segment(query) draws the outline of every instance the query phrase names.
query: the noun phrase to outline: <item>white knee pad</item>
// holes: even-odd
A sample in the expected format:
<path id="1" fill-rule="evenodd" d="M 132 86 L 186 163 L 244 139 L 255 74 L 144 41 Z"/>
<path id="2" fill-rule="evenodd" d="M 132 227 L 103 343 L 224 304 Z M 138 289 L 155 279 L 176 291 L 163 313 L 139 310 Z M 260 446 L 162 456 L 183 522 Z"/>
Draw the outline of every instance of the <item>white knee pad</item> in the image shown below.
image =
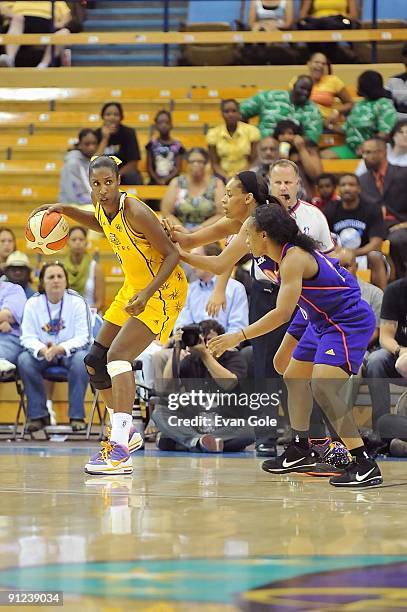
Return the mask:
<path id="1" fill-rule="evenodd" d="M 116 360 L 111 362 L 107 363 L 107 370 L 109 375 L 111 379 L 116 376 L 123 373 L 132 371 L 132 365 L 129 361 Z"/>

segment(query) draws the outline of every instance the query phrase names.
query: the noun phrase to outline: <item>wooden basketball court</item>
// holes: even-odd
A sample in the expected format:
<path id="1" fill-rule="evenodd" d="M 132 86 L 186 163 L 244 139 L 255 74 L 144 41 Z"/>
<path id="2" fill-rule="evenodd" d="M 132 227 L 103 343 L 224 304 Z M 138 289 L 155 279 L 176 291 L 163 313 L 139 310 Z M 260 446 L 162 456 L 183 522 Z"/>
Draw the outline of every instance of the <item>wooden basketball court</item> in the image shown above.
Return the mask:
<path id="1" fill-rule="evenodd" d="M 407 608 L 407 540 L 404 533 L 407 507 L 406 463 L 401 460 L 381 461 L 385 483 L 379 488 L 353 490 L 332 488 L 326 479 L 299 475 L 273 476 L 260 470 L 261 461 L 250 451 L 231 456 L 160 452 L 152 449 L 133 455 L 134 472 L 133 476 L 88 476 L 83 471 L 84 461 L 96 445 L 46 443 L 0 444 L 1 487 L 0 536 L 0 589 L 24 591 L 64 591 L 64 610 L 146 610 L 151 612 L 241 610 L 403 610 Z"/>

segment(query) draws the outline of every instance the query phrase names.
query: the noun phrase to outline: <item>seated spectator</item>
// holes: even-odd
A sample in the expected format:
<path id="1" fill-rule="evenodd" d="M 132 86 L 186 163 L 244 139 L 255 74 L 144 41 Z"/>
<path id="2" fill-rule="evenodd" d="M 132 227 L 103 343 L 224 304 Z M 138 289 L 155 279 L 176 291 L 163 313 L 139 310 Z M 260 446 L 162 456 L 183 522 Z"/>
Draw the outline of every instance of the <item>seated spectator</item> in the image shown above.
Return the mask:
<path id="1" fill-rule="evenodd" d="M 318 107 L 323 118 L 325 127 L 332 129 L 333 125 L 337 123 L 341 115 L 346 114 L 351 110 L 353 104 L 351 96 L 345 85 L 341 79 L 332 73 L 331 63 L 324 53 L 317 52 L 312 55 L 308 63 L 310 73 L 313 83 L 312 93 L 310 98 Z M 289 90 L 294 86 L 295 77 L 289 82 Z M 339 100 L 341 104 L 335 104 Z"/>
<path id="2" fill-rule="evenodd" d="M 292 27 L 294 15 L 294 8 L 292 2 L 285 0 L 251 0 L 248 17 L 248 24 L 253 31 L 259 31 L 288 30 Z"/>
<path id="3" fill-rule="evenodd" d="M 121 183 L 127 185 L 135 185 L 143 183 L 141 175 L 138 169 L 138 161 L 141 159 L 137 137 L 135 130 L 123 124 L 124 115 L 122 105 L 117 102 L 108 102 L 101 108 L 101 117 L 103 121 L 103 126 L 95 131 L 98 141 L 98 146 L 96 151 L 96 155 L 116 155 L 122 162 L 119 168 L 119 172 L 121 179 Z"/>
<path id="4" fill-rule="evenodd" d="M 268 179 L 270 167 L 274 161 L 276 161 L 279 157 L 279 143 L 273 136 L 268 136 L 263 138 L 257 143 L 256 152 L 257 156 L 254 165 L 249 169 Z"/>
<path id="5" fill-rule="evenodd" d="M 394 264 L 396 277 L 401 279 L 407 272 L 407 205 L 406 201 L 407 185 L 407 169 L 387 163 L 386 143 L 379 138 L 372 138 L 362 144 L 362 155 L 368 171 L 360 177 L 360 183 L 364 196 L 381 205 L 386 225 L 389 229 L 390 251 L 391 258 Z"/>
<path id="6" fill-rule="evenodd" d="M 302 0 L 297 27 L 300 30 L 341 30 L 354 28 L 359 26 L 357 22 L 359 15 L 357 0 Z M 332 43 L 308 43 L 308 48 L 310 52 L 323 52 L 329 55 L 330 60 L 336 63 L 342 63 L 356 60 L 354 54 L 350 52 L 349 47 Z"/>
<path id="7" fill-rule="evenodd" d="M 255 158 L 256 143 L 260 140 L 260 133 L 256 126 L 241 122 L 240 119 L 240 110 L 239 103 L 233 99 L 227 99 L 221 101 L 221 111 L 224 121 L 224 123 L 209 130 L 207 134 L 208 151 L 213 173 L 220 178 L 226 183 L 229 178 L 239 172 L 248 169 Z"/>
<path id="8" fill-rule="evenodd" d="M 286 119 L 294 120 L 303 127 L 305 137 L 318 145 L 322 130 L 322 118 L 319 109 L 310 99 L 313 85 L 313 81 L 309 75 L 299 75 L 291 91 L 276 90 L 262 91 L 241 103 L 240 109 L 243 119 L 249 119 L 255 116 L 259 116 L 259 122 L 258 126 L 262 138 L 272 135 L 279 121 Z"/>
<path id="9" fill-rule="evenodd" d="M 6 34 L 13 35 L 19 35 L 24 33 L 31 34 L 46 34 L 57 33 L 62 30 L 61 34 L 65 34 L 71 31 L 64 28 L 71 21 L 71 12 L 66 2 L 59 0 L 54 3 L 54 24 L 52 21 L 52 5 L 51 1 L 41 1 L 33 1 L 15 2 L 8 8 L 11 13 L 11 18 L 9 28 Z M 20 47 L 18 44 L 8 44 L 6 47 L 6 54 L 0 56 L 0 65 L 11 67 L 15 65 L 16 57 Z M 46 47 L 43 57 L 37 67 L 40 68 L 45 68 L 49 65 L 51 58 L 51 52 L 49 47 Z"/>
<path id="10" fill-rule="evenodd" d="M 312 199 L 315 190 L 314 186 L 315 182 L 323 170 L 318 148 L 314 142 L 305 140 L 303 136 L 303 127 L 294 121 L 287 119 L 278 122 L 273 135 L 280 143 L 279 150 L 279 157 L 282 159 L 288 159 L 296 163 L 299 171 L 303 193 L 298 194 L 300 198 L 309 201 Z"/>
<path id="11" fill-rule="evenodd" d="M 26 254 L 19 251 L 14 251 L 7 259 L 6 264 L 4 269 L 6 278 L 9 282 L 19 285 L 23 288 L 27 299 L 31 297 L 35 292 L 31 284 L 31 269 L 29 260 Z"/>
<path id="12" fill-rule="evenodd" d="M 198 279 L 189 284 L 186 302 L 175 324 L 175 328 L 200 322 L 207 316 L 206 309 L 207 302 L 216 284 L 216 276 L 210 272 L 194 268 L 194 273 Z M 248 303 L 245 288 L 241 283 L 233 279 L 229 279 L 226 288 L 226 305 L 225 309 L 221 309 L 219 313 L 215 318 L 225 329 L 227 333 L 240 330 L 248 324 Z M 219 243 L 213 243 L 196 249 L 192 251 L 197 254 L 211 256 L 218 256 L 222 252 Z"/>
<path id="13" fill-rule="evenodd" d="M 318 208 L 323 212 L 328 203 L 333 202 L 337 202 L 340 200 L 340 196 L 336 193 L 337 182 L 336 178 L 334 174 L 326 173 L 322 173 L 318 178 L 316 184 L 318 195 L 312 198 L 311 203 Z"/>
<path id="14" fill-rule="evenodd" d="M 384 290 L 387 284 L 387 277 L 384 259 L 381 249 L 383 240 L 386 236 L 386 231 L 380 206 L 361 195 L 361 189 L 359 179 L 353 174 L 348 173 L 341 176 L 339 180 L 339 192 L 340 200 L 336 202 L 330 202 L 324 210 L 330 228 L 338 237 L 338 241 L 341 246 L 353 249 L 357 259 L 358 266 L 363 269 L 369 268 L 372 273 L 372 283 Z"/>
<path id="15" fill-rule="evenodd" d="M 74 432 L 85 429 L 84 399 L 89 379 L 84 362 L 91 340 L 90 312 L 85 300 L 75 292 L 68 289 L 68 275 L 62 264 L 52 262 L 44 264 L 39 276 L 39 292 L 27 301 L 22 323 L 21 344 L 25 350 L 18 357 L 18 367 L 27 396 L 27 420 L 26 431 L 31 432 L 38 431 L 51 423 L 46 405 L 47 399 L 42 373 L 51 365 L 60 365 L 68 370 L 69 408 L 70 423 Z"/>
<path id="16" fill-rule="evenodd" d="M 64 159 L 64 165 L 61 171 L 60 180 L 60 190 L 58 198 L 58 202 L 65 203 L 91 204 L 91 190 L 89 182 L 89 174 L 88 170 L 90 160 L 95 154 L 98 144 L 96 133 L 91 129 L 85 128 L 79 132 L 78 139 L 78 143 L 75 149 L 68 151 Z"/>
<path id="17" fill-rule="evenodd" d="M 220 405 L 212 410 L 206 410 L 204 406 L 188 406 L 174 412 L 166 406 L 156 406 L 152 417 L 160 432 L 156 442 L 160 450 L 179 450 L 197 452 L 238 452 L 254 442 L 255 438 L 252 428 L 248 427 L 219 426 L 215 423 L 217 415 L 225 417 L 236 417 L 238 406 L 231 395 L 225 406 Z M 230 392 L 239 393 L 239 382 L 247 376 L 247 368 L 244 358 L 238 350 L 226 350 L 220 358 L 213 358 L 206 345 L 210 339 L 224 333 L 224 328 L 215 320 L 205 320 L 200 323 L 201 332 L 198 338 L 198 343 L 190 346 L 180 352 L 179 378 L 185 391 L 203 390 L 208 393 L 218 392 L 226 395 Z M 205 421 L 195 427 L 181 424 L 176 426 L 171 424 L 170 416 L 175 414 L 180 418 L 205 416 Z M 179 381 L 174 377 L 173 355 L 168 358 L 164 371 L 164 382 L 168 382 L 169 390 Z M 181 342 L 183 332 L 181 328 L 176 333 L 176 343 Z"/>
<path id="18" fill-rule="evenodd" d="M 372 419 L 373 429 L 377 431 L 377 425 L 379 418 L 390 412 L 390 399 L 389 378 L 393 384 L 405 384 L 403 376 L 397 371 L 396 364 L 400 356 L 407 352 L 407 276 L 388 285 L 384 293 L 381 312 L 381 321 L 379 338 L 381 349 L 370 354 L 366 367 L 366 377 L 370 392 L 372 404 Z"/>
<path id="19" fill-rule="evenodd" d="M 104 273 L 102 267 L 87 251 L 87 229 L 80 226 L 72 226 L 69 231 L 68 252 L 65 258 L 63 259 L 63 263 L 68 275 L 68 282 L 70 289 L 76 291 L 84 298 L 89 306 L 96 309 L 98 313 L 103 311 L 105 296 L 105 282 Z"/>
<path id="20" fill-rule="evenodd" d="M 3 275 L 6 262 L 9 255 L 16 250 L 16 240 L 14 232 L 10 229 L 4 226 L 0 228 L 0 275 Z"/>
<path id="21" fill-rule="evenodd" d="M 328 159 L 355 159 L 360 155 L 363 142 L 375 136 L 387 139 L 397 120 L 397 114 L 393 103 L 383 86 L 383 78 L 379 72 L 369 70 L 362 73 L 358 79 L 358 96 L 365 98 L 355 103 L 343 127 L 337 127 L 336 131 L 345 133 L 346 144 L 326 149 L 321 152 L 321 157 Z"/>
<path id="22" fill-rule="evenodd" d="M 407 118 L 398 122 L 393 128 L 389 135 L 389 141 L 386 146 L 387 152 L 387 160 L 390 164 L 403 167 L 407 167 Z M 367 172 L 365 161 L 362 159 L 359 164 L 355 173 L 358 177 Z"/>
<path id="23" fill-rule="evenodd" d="M 224 184 L 220 179 L 206 172 L 206 167 L 209 159 L 206 150 L 199 147 L 194 147 L 187 153 L 187 173 L 174 178 L 170 183 L 161 203 L 161 214 L 174 223 L 180 225 L 189 230 L 201 226 L 210 225 L 222 216 L 221 200 L 224 194 Z"/>
<path id="24" fill-rule="evenodd" d="M 182 158 L 185 152 L 185 150 L 181 142 L 172 138 L 170 134 L 172 127 L 172 120 L 171 113 L 165 110 L 160 110 L 155 117 L 155 128 L 159 134 L 158 138 L 153 138 L 146 144 L 147 158 L 147 168 L 150 178 L 150 184 L 161 185 L 167 185 L 172 179 L 180 174 Z"/>
<path id="25" fill-rule="evenodd" d="M 393 101 L 397 112 L 399 119 L 407 119 L 407 41 L 402 48 L 402 60 L 406 69 L 403 73 L 391 77 L 386 85 L 386 90 L 390 92 Z"/>
<path id="26" fill-rule="evenodd" d="M 22 319 L 26 298 L 23 289 L 18 285 L 2 280 L 0 283 L 0 372 L 9 372 L 16 369 L 17 361 L 18 357 L 22 350 L 19 337 L 21 332 L 20 326 Z"/>

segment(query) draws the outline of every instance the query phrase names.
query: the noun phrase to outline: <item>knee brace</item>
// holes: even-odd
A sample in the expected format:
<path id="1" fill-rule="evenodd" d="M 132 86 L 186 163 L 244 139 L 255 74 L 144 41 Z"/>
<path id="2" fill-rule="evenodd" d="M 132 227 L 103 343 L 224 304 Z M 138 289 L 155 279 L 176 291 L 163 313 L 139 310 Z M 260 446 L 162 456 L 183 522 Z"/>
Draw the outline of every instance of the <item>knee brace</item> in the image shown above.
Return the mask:
<path id="1" fill-rule="evenodd" d="M 120 374 L 132 371 L 132 365 L 130 362 L 122 360 L 115 360 L 107 363 L 107 371 L 111 379 L 116 376 Z"/>
<path id="2" fill-rule="evenodd" d="M 111 380 L 107 368 L 107 354 L 109 349 L 95 341 L 92 345 L 90 350 L 84 359 L 85 366 L 87 366 L 88 373 L 90 381 L 95 389 L 102 390 L 111 388 Z M 93 374 L 89 373 L 88 367 L 94 370 Z"/>

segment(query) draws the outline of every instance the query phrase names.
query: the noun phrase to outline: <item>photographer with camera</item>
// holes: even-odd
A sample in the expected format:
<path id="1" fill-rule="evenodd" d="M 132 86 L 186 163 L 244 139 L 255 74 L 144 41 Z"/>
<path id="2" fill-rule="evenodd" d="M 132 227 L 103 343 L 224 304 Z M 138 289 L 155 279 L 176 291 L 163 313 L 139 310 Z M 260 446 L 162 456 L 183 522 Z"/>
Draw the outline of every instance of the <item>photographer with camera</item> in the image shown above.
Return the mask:
<path id="1" fill-rule="evenodd" d="M 158 448 L 162 450 L 172 450 L 207 452 L 239 452 L 255 441 L 254 431 L 248 426 L 238 427 L 233 425 L 232 420 L 236 416 L 236 404 L 234 399 L 239 393 L 240 388 L 239 381 L 247 376 L 247 368 L 244 358 L 238 350 L 227 351 L 218 359 L 213 357 L 206 346 L 209 340 L 224 333 L 224 328 L 215 320 L 204 320 L 198 325 L 188 325 L 177 330 L 174 335 L 175 349 L 168 358 L 163 374 L 168 392 L 176 389 L 177 393 L 168 393 L 167 406 L 157 406 L 152 417 L 160 432 L 157 442 Z"/>

